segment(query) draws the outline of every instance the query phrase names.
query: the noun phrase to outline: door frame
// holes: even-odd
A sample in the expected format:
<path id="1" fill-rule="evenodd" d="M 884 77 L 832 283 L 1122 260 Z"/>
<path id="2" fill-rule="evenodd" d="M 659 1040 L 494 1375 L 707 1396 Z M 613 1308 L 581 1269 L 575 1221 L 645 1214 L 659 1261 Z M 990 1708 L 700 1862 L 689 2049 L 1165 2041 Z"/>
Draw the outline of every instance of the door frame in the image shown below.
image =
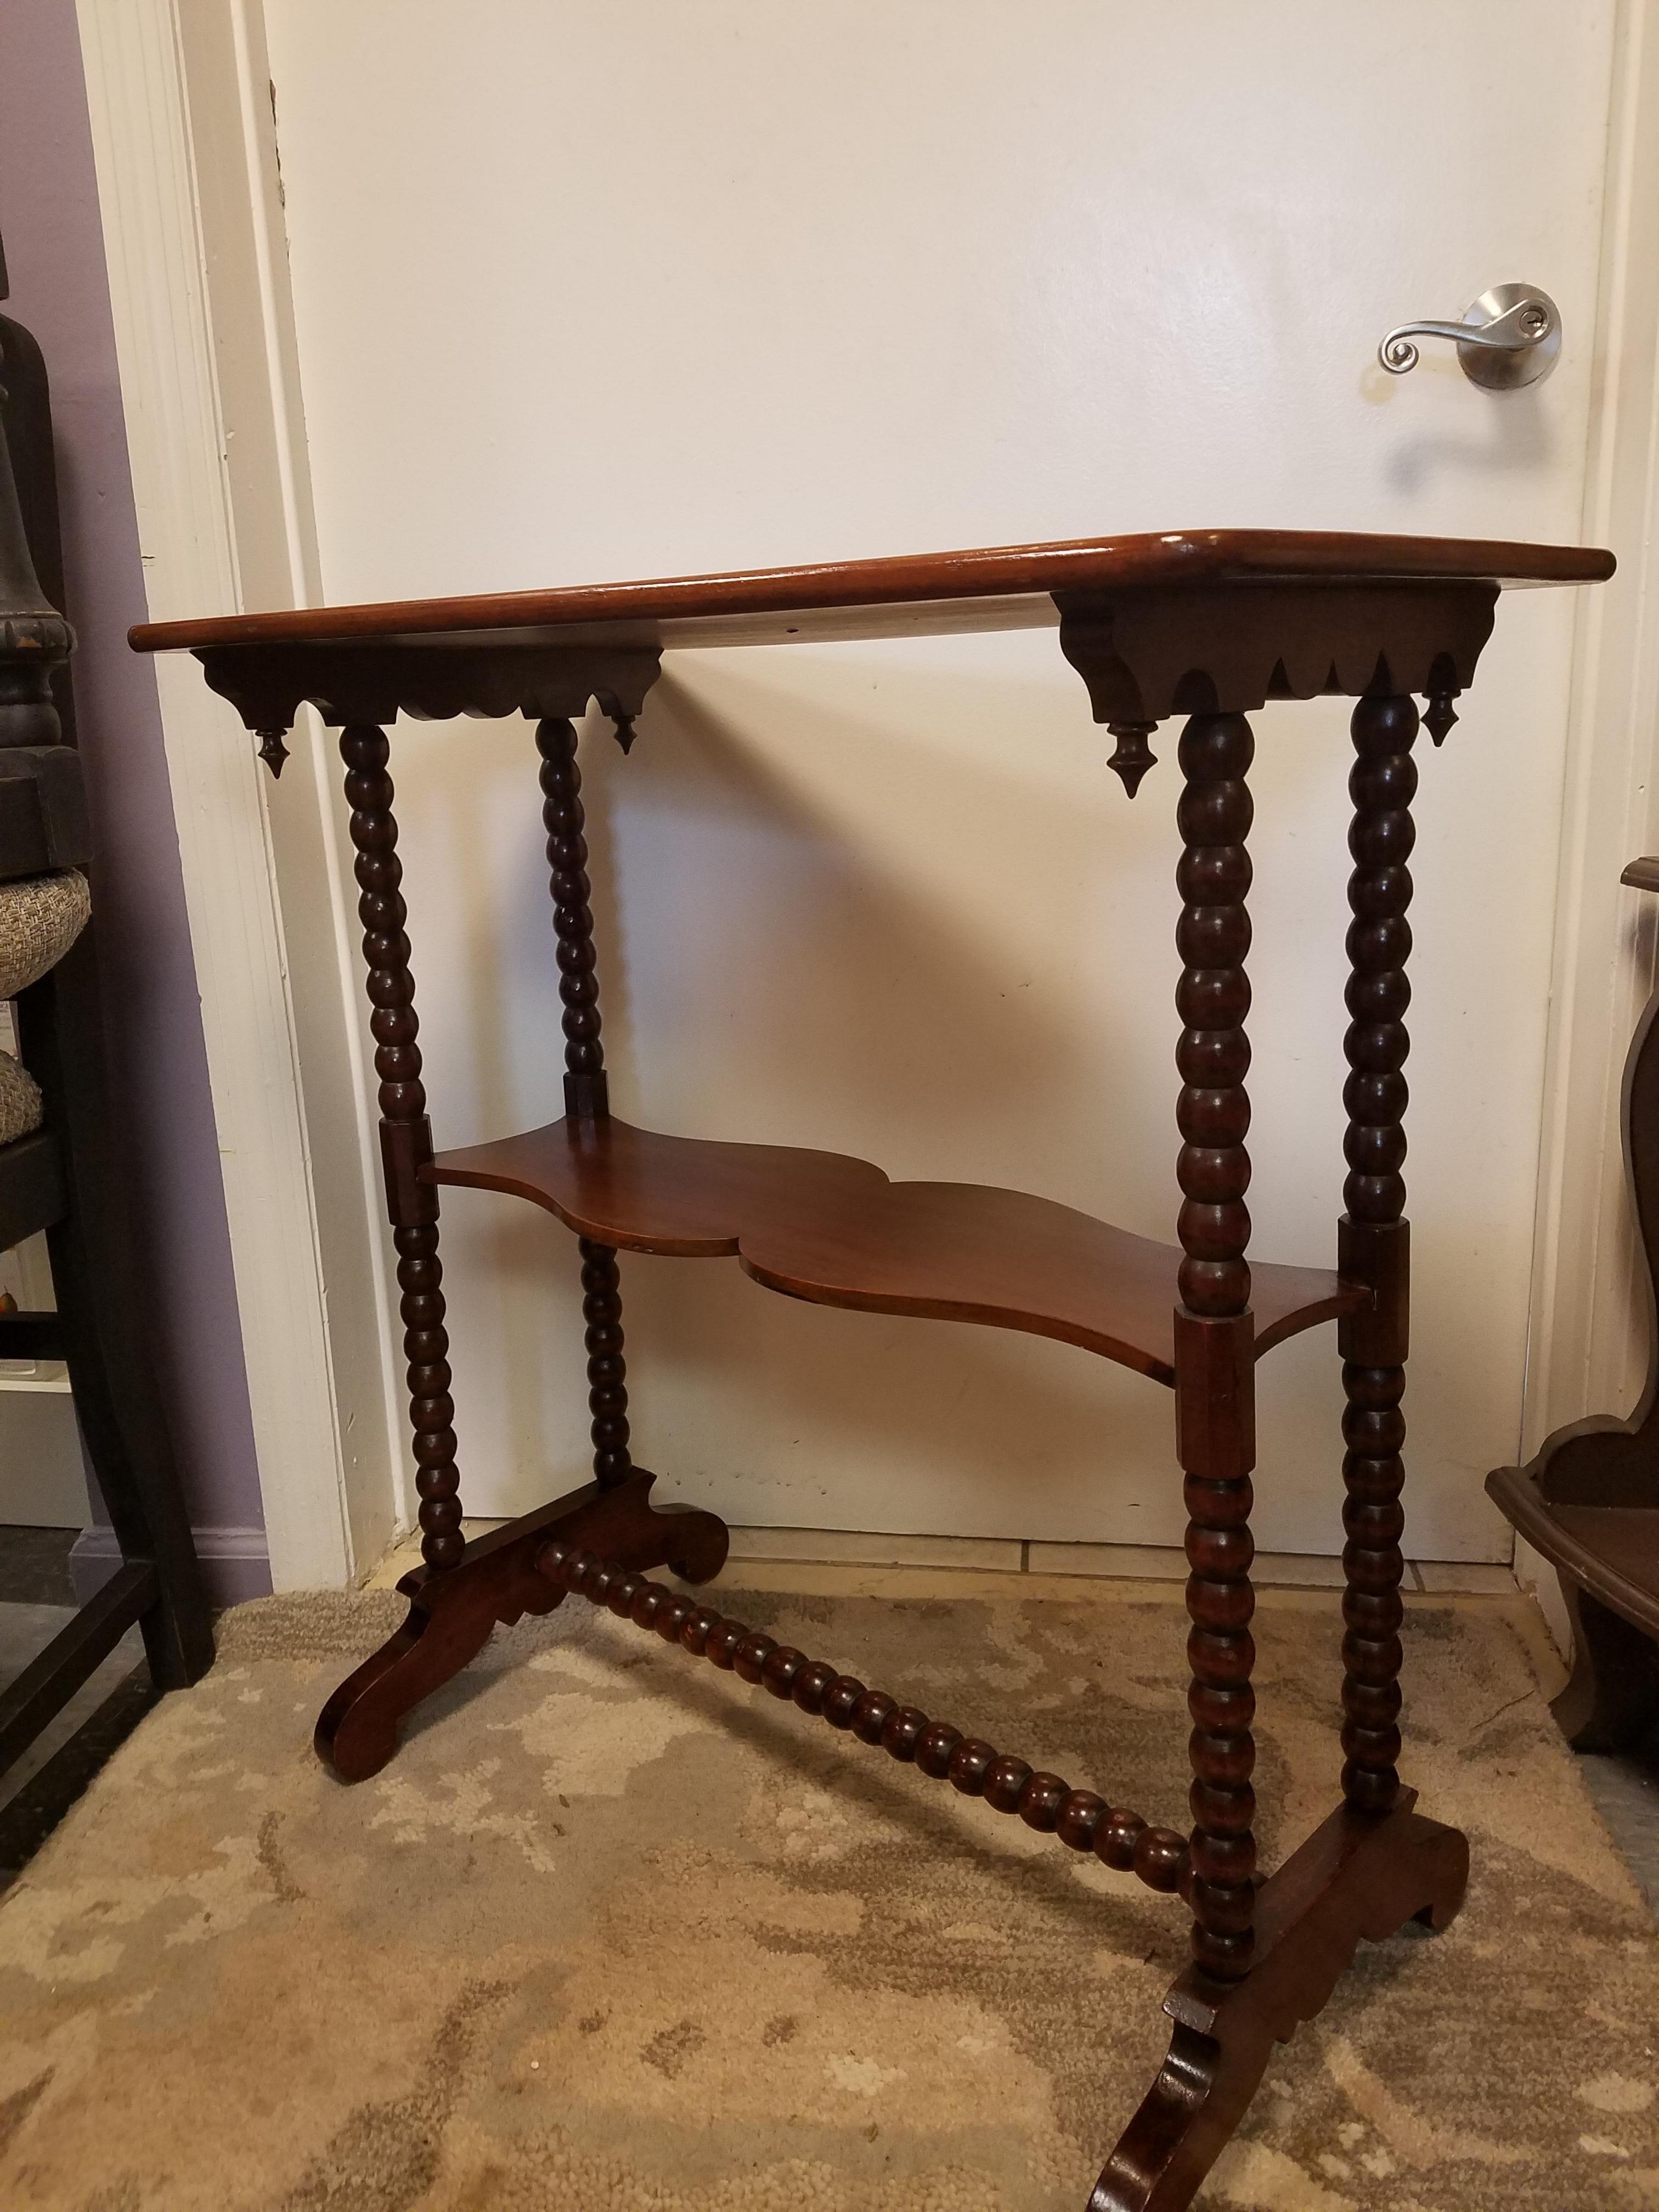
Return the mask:
<path id="1" fill-rule="evenodd" d="M 353 971 L 349 872 L 340 850 L 325 738 L 313 720 L 274 799 L 230 715 L 191 665 L 161 658 L 157 672 L 222 1153 L 274 1585 L 340 1584 L 412 1518 L 410 1470 L 392 1366 L 387 1239 L 381 1226 L 366 1034 Z M 1636 1011 L 1651 982 L 1659 927 L 1617 883 L 1626 860 L 1659 842 L 1659 796 L 1649 788 L 1659 681 L 1659 593 L 1650 558 L 1659 507 L 1659 0 L 1618 0 L 1583 538 L 1621 549 L 1620 577 L 1579 600 L 1568 729 L 1521 1451 L 1563 1420 L 1629 1403 L 1646 1357 L 1646 1292 L 1637 1278 L 1616 1126 L 1620 1073 Z M 261 0 L 77 0 L 151 619 L 313 602 L 320 598 Z M 1516 1569 L 1549 1606 L 1553 1581 L 1522 1546 Z"/>
<path id="2" fill-rule="evenodd" d="M 1649 1365 L 1650 1304 L 1626 1183 L 1620 1127 L 1620 1093 L 1629 1039 L 1655 979 L 1659 917 L 1651 897 L 1621 887 L 1619 875 L 1631 858 L 1659 848 L 1659 793 L 1653 774 L 1659 718 L 1659 6 L 1655 0 L 1621 0 L 1615 31 L 1589 435 L 1581 539 L 1616 549 L 1620 569 L 1610 586 L 1578 595 L 1564 784 L 1525 1389 L 1518 1459 L 1529 1459 L 1552 1430 L 1590 1413 L 1630 1413 L 1642 1392 Z M 1516 1579 L 1536 1592 L 1561 1649 L 1571 1636 L 1553 1570 L 1522 1540 L 1516 1549 Z"/>
<path id="3" fill-rule="evenodd" d="M 273 1588 L 344 1587 L 410 1523 L 411 1491 L 391 1360 L 390 1302 L 361 1000 L 327 733 L 307 714 L 279 789 L 273 792 L 234 710 L 209 691 L 193 659 L 162 654 L 155 663 L 216 1121 Z M 261 0 L 76 0 L 118 356 L 150 620 L 315 602 L 320 594 Z"/>

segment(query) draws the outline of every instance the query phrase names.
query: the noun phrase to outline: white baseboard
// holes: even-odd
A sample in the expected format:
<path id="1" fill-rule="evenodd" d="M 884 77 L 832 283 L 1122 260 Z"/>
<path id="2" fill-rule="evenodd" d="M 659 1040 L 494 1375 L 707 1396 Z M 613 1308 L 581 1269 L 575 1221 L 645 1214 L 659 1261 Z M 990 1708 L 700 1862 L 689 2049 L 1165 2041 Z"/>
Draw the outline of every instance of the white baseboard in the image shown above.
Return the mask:
<path id="1" fill-rule="evenodd" d="M 732 1525 L 729 1562 L 785 1566 L 830 1565 L 877 1570 L 921 1569 L 1185 1583 L 1188 1570 L 1184 1554 L 1176 1547 Z M 1515 1571 L 1505 1563 L 1408 1560 L 1404 1587 L 1408 1594 L 1506 1595 L 1516 1590 Z M 1345 1576 L 1339 1556 L 1263 1553 L 1256 1554 L 1251 1576 L 1257 1589 L 1342 1589 Z M 417 1533 L 404 1535 L 366 1578 L 368 1588 L 388 1589 L 420 1560 L 420 1538 Z M 504 1524 L 492 1519 L 468 1519 L 462 1528 L 469 1540 Z"/>

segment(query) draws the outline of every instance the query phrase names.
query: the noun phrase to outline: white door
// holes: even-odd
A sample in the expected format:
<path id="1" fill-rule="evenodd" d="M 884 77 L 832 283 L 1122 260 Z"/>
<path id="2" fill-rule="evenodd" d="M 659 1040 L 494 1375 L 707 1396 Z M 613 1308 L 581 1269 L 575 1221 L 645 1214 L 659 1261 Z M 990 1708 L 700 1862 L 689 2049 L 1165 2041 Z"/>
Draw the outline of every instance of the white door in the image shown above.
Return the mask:
<path id="1" fill-rule="evenodd" d="M 1577 540 L 1583 495 L 1614 13 L 1599 0 L 1397 0 L 1389 8 L 992 0 L 566 1 L 265 0 L 324 589 L 335 602 L 1215 524 Z M 1167 1238 L 1174 1219 L 1175 767 L 1168 757 L 1129 804 L 1052 635 L 682 656 L 652 697 L 628 762 L 596 723 L 584 749 L 613 1105 L 656 1127 L 856 1152 L 895 1173 L 1016 1183 Z M 1443 752 L 1422 745 L 1408 1177 L 1419 1273 L 1409 1392 L 1411 1552 L 1425 1558 L 1507 1558 L 1509 1540 L 1480 1484 L 1519 1436 L 1573 619 L 1569 593 L 1506 599 L 1480 679 Z M 636 1451 L 672 1491 L 744 1522 L 1170 1544 L 1183 1527 L 1165 1392 L 1052 1342 L 792 1305 L 723 1267 L 623 1260 Z M 441 1146 L 532 1125 L 559 1110 L 559 1016 L 529 731 L 476 723 L 398 729 L 393 750 L 432 1117 Z M 1252 1207 L 1258 1257 L 1327 1262 L 1340 1202 L 1347 705 L 1323 701 L 1258 717 Z M 444 1209 L 465 1500 L 472 1514 L 523 1510 L 582 1468 L 586 1416 L 574 1241 L 510 1200 L 455 1193 Z M 1337 1368 L 1328 1329 L 1277 1351 L 1263 1365 L 1258 1540 L 1278 1550 L 1340 1549 Z M 1501 398 L 1475 389 L 1443 346 L 1398 380 L 1376 366 L 1382 333 L 1513 278 L 1543 285 L 1561 307 L 1565 340 L 1552 380 Z"/>

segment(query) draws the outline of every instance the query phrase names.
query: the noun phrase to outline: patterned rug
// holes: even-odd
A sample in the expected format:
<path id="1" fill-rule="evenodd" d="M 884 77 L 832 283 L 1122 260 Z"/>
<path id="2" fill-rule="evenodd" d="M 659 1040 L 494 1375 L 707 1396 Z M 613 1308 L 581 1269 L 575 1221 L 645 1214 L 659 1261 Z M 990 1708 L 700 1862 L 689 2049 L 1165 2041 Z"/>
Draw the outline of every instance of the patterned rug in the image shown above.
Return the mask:
<path id="1" fill-rule="evenodd" d="M 355 1790 L 332 1781 L 308 1746 L 322 1695 L 403 1616 L 401 1600 L 376 1595 L 270 1599 L 227 1615 L 214 1672 L 148 1718 L 0 1906 L 0 2203 L 95 2212 L 1075 2212 L 1164 2052 L 1159 2002 L 1186 1942 L 1182 1909 L 579 1601 L 508 1633 L 428 1709 L 395 1763 Z M 1428 1811 L 1469 1830 L 1475 1857 L 1468 1906 L 1449 1933 L 1370 1946 L 1325 2014 L 1285 2049 L 1200 2203 L 1283 2212 L 1622 2212 L 1659 2204 L 1659 1958 L 1655 1930 L 1542 1706 L 1513 1618 L 1491 1602 L 1444 1601 L 1408 1613 L 1409 1772 Z M 1182 1615 L 1168 1596 L 885 1601 L 716 1594 L 716 1603 L 1158 1820 L 1183 1817 Z M 1302 1593 L 1261 1604 L 1261 1835 L 1271 1863 L 1334 1802 L 1334 1603 Z"/>

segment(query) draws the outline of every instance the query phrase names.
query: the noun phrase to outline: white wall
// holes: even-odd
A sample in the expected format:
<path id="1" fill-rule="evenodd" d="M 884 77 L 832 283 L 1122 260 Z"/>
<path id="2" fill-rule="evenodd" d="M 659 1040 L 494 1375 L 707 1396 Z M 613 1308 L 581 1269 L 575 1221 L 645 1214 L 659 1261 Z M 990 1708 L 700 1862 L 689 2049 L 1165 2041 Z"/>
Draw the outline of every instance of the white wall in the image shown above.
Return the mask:
<path id="1" fill-rule="evenodd" d="M 1198 524 L 1260 524 L 1575 538 L 1583 490 L 1611 10 L 1406 0 L 1387 10 L 961 1 L 528 5 L 528 0 L 266 0 L 323 577 L 333 601 Z M 596 726 L 586 766 L 614 1105 L 657 1127 L 860 1151 L 894 1172 L 1014 1182 L 1167 1237 L 1173 1215 L 1173 760 L 1127 803 L 1052 635 L 684 657 L 672 664 L 625 764 Z M 793 1306 L 719 1266 L 624 1261 L 639 1457 L 733 1520 L 1167 1542 L 1180 1536 L 1167 1394 L 1075 1352 L 1012 1335 Z M 1507 599 L 1481 681 L 1443 756 L 1424 745 L 1410 1168 L 1419 1280 L 1411 1391 L 1413 1550 L 1423 1556 L 1508 1556 L 1480 1480 L 1518 1438 L 1571 610 L 1563 593 Z M 434 1127 L 442 1145 L 528 1125 L 557 1110 L 558 1015 L 529 732 L 520 724 L 401 727 L 393 744 Z M 1328 701 L 1258 718 L 1254 1210 L 1261 1257 L 1325 1259 L 1339 1203 L 1347 709 Z M 473 1512 L 521 1510 L 580 1464 L 585 1427 L 574 1249 L 557 1224 L 505 1199 L 453 1193 L 445 1208 L 465 1499 Z M 1278 1549 L 1340 1547 L 1336 1367 L 1328 1329 L 1264 1363 L 1258 1540 Z M 1564 363 L 1547 386 L 1497 400 L 1470 387 L 1444 351 L 1397 382 L 1374 366 L 1382 331 L 1513 276 L 1543 283 L 1564 310 Z"/>

